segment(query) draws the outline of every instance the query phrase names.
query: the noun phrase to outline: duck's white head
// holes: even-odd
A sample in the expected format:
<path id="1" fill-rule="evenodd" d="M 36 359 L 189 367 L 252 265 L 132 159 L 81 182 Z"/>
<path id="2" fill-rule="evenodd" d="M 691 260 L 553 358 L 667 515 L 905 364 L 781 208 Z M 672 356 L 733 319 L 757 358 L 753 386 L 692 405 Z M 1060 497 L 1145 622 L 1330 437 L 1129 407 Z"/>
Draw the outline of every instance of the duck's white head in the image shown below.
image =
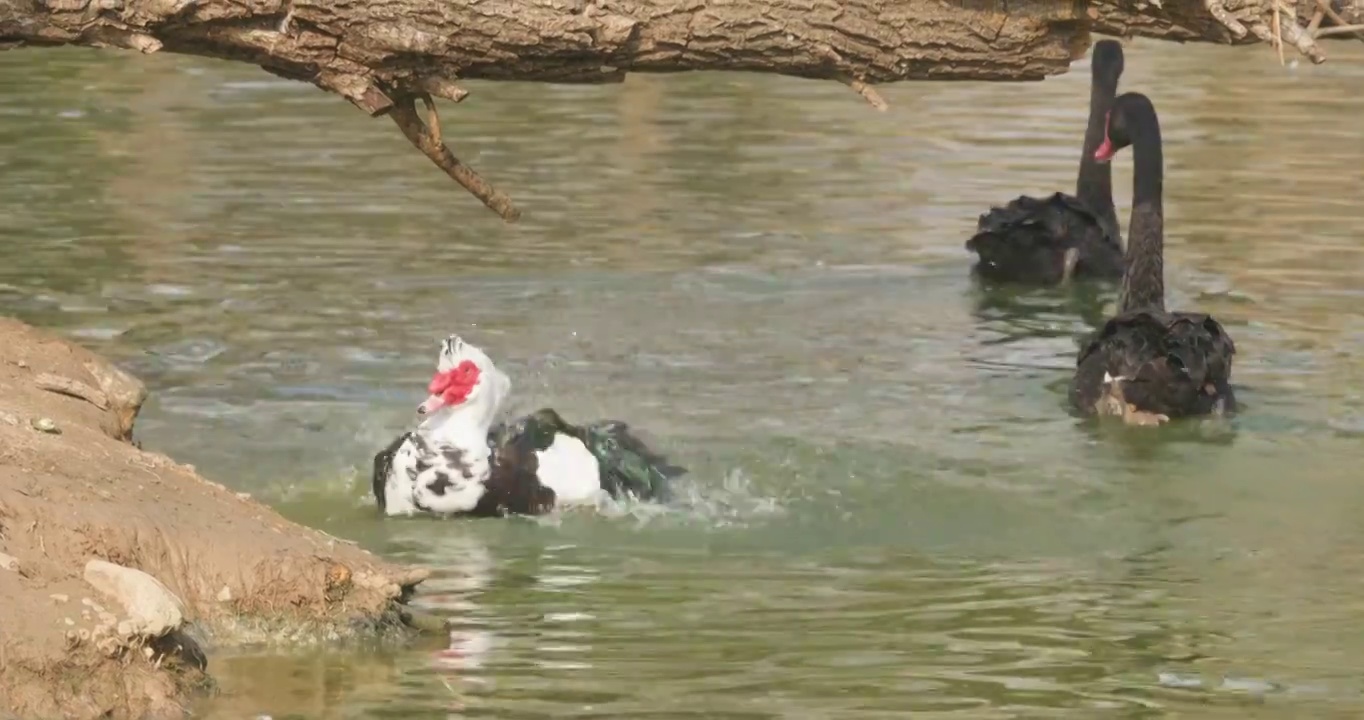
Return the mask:
<path id="1" fill-rule="evenodd" d="M 458 335 L 452 335 L 442 342 L 436 372 L 428 387 L 429 396 L 417 409 L 417 414 L 423 417 L 421 428 L 434 432 L 467 430 L 477 435 L 485 435 L 510 393 L 511 383 L 507 375 L 499 370 L 483 350 L 462 340 Z"/>

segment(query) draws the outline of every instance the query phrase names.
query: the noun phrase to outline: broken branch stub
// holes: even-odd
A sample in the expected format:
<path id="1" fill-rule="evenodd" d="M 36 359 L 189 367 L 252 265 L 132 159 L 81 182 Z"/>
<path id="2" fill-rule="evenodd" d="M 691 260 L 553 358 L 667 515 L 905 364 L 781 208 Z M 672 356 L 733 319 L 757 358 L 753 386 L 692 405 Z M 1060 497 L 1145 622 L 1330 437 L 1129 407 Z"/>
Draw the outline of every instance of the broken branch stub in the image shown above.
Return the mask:
<path id="1" fill-rule="evenodd" d="M 492 186 L 473 170 L 461 162 L 443 142 L 438 115 L 434 104 L 429 95 L 422 94 L 428 112 L 425 124 L 418 116 L 413 98 L 409 96 L 398 99 L 387 112 L 410 142 L 453 179 L 506 221 L 515 222 L 520 216 L 520 211 L 514 205 L 509 197 Z"/>

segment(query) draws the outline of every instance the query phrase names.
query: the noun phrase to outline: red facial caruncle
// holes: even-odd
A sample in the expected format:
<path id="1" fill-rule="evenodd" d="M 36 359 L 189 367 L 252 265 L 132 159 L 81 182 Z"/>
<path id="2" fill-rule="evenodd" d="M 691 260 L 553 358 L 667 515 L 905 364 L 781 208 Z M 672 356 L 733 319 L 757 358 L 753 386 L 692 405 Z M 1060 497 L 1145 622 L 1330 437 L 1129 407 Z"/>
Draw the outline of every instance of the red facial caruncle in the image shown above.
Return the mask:
<path id="1" fill-rule="evenodd" d="M 465 401 L 480 379 L 480 370 L 472 360 L 464 360 L 452 369 L 434 374 L 427 391 L 434 397 L 419 407 L 419 414 L 434 410 L 441 406 L 457 405 Z M 434 398 L 439 398 L 439 403 L 432 402 Z"/>
<path id="2" fill-rule="evenodd" d="M 1096 150 L 1094 154 L 1094 159 L 1100 162 L 1107 162 L 1111 160 L 1116 153 L 1109 136 L 1109 124 L 1111 121 L 1111 110 L 1105 114 L 1104 129 L 1105 134 L 1103 142 Z"/>

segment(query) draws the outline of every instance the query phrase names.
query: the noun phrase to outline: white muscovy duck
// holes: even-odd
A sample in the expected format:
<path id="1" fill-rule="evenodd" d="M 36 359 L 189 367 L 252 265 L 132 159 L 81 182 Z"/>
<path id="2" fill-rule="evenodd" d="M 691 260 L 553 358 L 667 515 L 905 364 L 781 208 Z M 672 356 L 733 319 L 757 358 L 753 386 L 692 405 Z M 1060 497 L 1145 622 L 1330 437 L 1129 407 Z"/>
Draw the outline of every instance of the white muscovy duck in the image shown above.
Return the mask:
<path id="1" fill-rule="evenodd" d="M 490 516 L 543 514 L 559 507 L 595 504 L 603 495 L 665 501 L 670 479 L 687 472 L 646 447 L 623 422 L 605 421 L 575 427 L 547 407 L 510 423 L 493 423 L 510 393 L 511 381 L 482 350 L 454 334 L 442 342 L 436 373 L 429 386 L 429 396 L 416 411 L 424 418 L 416 429 L 401 435 L 375 456 L 372 485 L 379 510 L 389 516 L 420 514 Z"/>

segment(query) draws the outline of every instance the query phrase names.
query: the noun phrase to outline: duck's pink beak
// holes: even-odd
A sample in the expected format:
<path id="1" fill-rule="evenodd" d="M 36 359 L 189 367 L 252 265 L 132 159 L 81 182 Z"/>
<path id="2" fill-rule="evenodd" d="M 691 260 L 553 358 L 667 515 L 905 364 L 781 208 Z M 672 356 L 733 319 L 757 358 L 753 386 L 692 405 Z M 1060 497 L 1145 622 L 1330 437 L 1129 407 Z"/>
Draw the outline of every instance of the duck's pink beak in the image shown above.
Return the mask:
<path id="1" fill-rule="evenodd" d="M 430 395 L 424 402 L 419 405 L 416 411 L 418 415 L 428 415 L 440 409 L 445 403 L 441 397 L 437 395 Z"/>

